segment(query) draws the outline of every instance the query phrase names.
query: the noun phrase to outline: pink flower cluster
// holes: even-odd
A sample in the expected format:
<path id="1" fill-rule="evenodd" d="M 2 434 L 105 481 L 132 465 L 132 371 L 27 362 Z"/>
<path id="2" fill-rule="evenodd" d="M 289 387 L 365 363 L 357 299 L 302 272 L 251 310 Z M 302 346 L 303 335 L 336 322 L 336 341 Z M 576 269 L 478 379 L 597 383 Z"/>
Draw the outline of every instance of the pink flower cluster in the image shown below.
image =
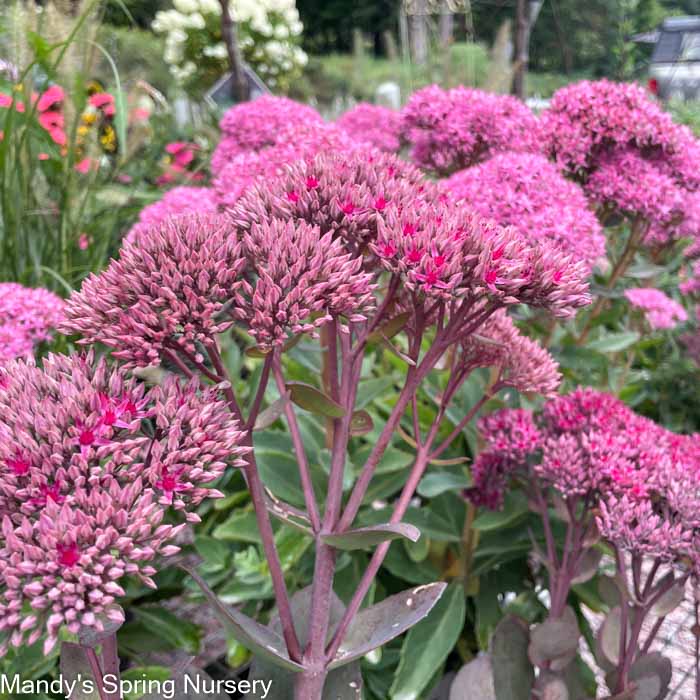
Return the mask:
<path id="1" fill-rule="evenodd" d="M 294 125 L 280 130 L 274 137 L 274 143 L 260 150 L 240 153 L 230 158 L 219 149 L 212 158 L 212 171 L 215 175 L 213 185 L 219 204 L 222 208 L 232 207 L 245 190 L 257 181 L 263 183 L 283 175 L 286 167 L 300 160 L 312 159 L 321 152 L 353 153 L 362 151 L 370 157 L 368 150 L 355 143 L 345 132 L 332 124 L 314 124 Z"/>
<path id="2" fill-rule="evenodd" d="M 688 556 L 700 563 L 700 541 L 696 533 L 700 520 L 700 469 L 700 436 L 677 435 L 635 413 L 615 397 L 587 388 L 548 400 L 539 416 L 523 410 L 506 409 L 481 419 L 479 427 L 487 443 L 487 449 L 478 456 L 473 469 L 474 487 L 467 494 L 476 504 L 499 507 L 510 477 L 520 476 L 526 479 L 537 478 L 543 485 L 553 488 L 568 502 L 585 502 L 589 508 L 599 508 L 598 526 L 603 537 L 622 549 L 655 556 L 664 561 L 679 561 Z"/>
<path id="3" fill-rule="evenodd" d="M 589 301 L 586 265 L 564 254 L 552 242 L 531 243 L 514 228 L 502 228 L 450 202 L 414 167 L 391 155 L 377 152 L 325 153 L 288 167 L 282 176 L 250 186 L 225 216 L 171 218 L 129 238 L 117 259 L 99 276 L 92 275 L 69 301 L 63 331 L 82 335 L 82 343 L 100 342 L 116 350 L 115 355 L 133 365 L 158 364 L 162 357 L 180 353 L 200 367 L 216 342 L 215 336 L 238 321 L 266 348 L 285 342 L 289 334 L 310 331 L 333 316 L 343 316 L 351 322 L 361 321 L 365 310 L 373 305 L 373 291 L 383 268 L 401 279 L 401 299 L 432 298 L 449 307 L 457 333 L 461 308 L 486 318 L 501 306 L 518 303 L 532 304 L 564 317 Z M 513 331 L 502 328 L 506 343 Z M 549 380 L 537 379 L 549 391 Z"/>
<path id="4" fill-rule="evenodd" d="M 220 123 L 222 138 L 212 158 L 212 172 L 216 173 L 237 154 L 253 151 L 258 151 L 278 143 L 279 132 L 292 128 L 324 124 L 320 114 L 312 108 L 284 97 L 263 96 L 255 100 L 234 106 L 225 113 Z"/>
<path id="5" fill-rule="evenodd" d="M 203 215 L 216 213 L 217 205 L 214 192 L 210 188 L 188 186 L 182 185 L 168 191 L 157 201 L 143 208 L 139 214 L 138 220 L 127 233 L 126 240 L 133 240 L 145 232 L 164 223 L 169 217 L 176 216 L 199 214 Z"/>
<path id="6" fill-rule="evenodd" d="M 434 85 L 417 91 L 411 97 L 402 112 L 402 138 L 411 145 L 411 159 L 420 167 L 444 176 L 476 164 L 501 151 L 538 151 L 538 122 L 531 110 L 521 101 L 511 96 L 495 94 L 461 86 L 446 91 Z"/>
<path id="7" fill-rule="evenodd" d="M 355 142 L 363 143 L 389 153 L 397 153 L 401 148 L 400 135 L 402 117 L 400 112 L 386 107 L 365 103 L 361 103 L 343 114 L 336 122 L 337 126 L 347 133 Z"/>
<path id="8" fill-rule="evenodd" d="M 3 533 L 0 545 L 0 657 L 10 645 L 30 644 L 46 634 L 45 653 L 53 647 L 64 625 L 73 635 L 84 629 L 102 630 L 109 620 L 120 622 L 124 616 L 116 601 L 125 594 L 120 579 L 132 574 L 154 588 L 152 560 L 179 551 L 172 541 L 185 524 L 169 525 L 164 518 L 169 507 L 184 513 L 188 521 L 199 521 L 194 509 L 204 498 L 222 495 L 208 486 L 230 465 L 240 465 L 241 433 L 215 390 L 202 390 L 196 381 L 183 385 L 172 379 L 152 389 L 90 355 L 50 356 L 44 360 L 43 368 L 15 360 L 7 366 L 0 388 L 0 519 Z"/>
<path id="9" fill-rule="evenodd" d="M 493 367 L 499 370 L 498 388 L 511 387 L 522 393 L 536 393 L 548 397 L 555 395 L 561 381 L 558 365 L 550 353 L 535 341 L 522 334 L 504 310 L 500 309 L 491 316 L 471 335 L 461 342 L 461 364 L 470 369 L 478 367 Z"/>
<path id="10" fill-rule="evenodd" d="M 530 242 L 515 227 L 502 227 L 453 202 L 432 199 L 418 207 L 405 208 L 392 207 L 378 223 L 378 237 L 370 247 L 385 268 L 404 277 L 407 290 L 442 299 L 459 299 L 471 305 L 480 300 L 488 300 L 494 307 L 519 303 L 547 309 L 556 316 L 568 317 L 578 308 L 591 302 L 587 284 L 588 269 L 585 263 L 568 255 L 550 241 Z"/>
<path id="11" fill-rule="evenodd" d="M 549 107 L 541 116 L 544 151 L 565 171 L 581 181 L 590 197 L 605 208 L 645 222 L 649 230 L 647 243 L 662 244 L 673 238 L 697 234 L 698 215 L 694 212 L 686 221 L 685 203 L 700 187 L 700 144 L 687 127 L 677 124 L 639 85 L 602 81 L 580 81 L 556 92 Z"/>
<path id="12" fill-rule="evenodd" d="M 644 311 L 646 319 L 652 329 L 658 330 L 665 329 L 670 329 L 687 320 L 688 316 L 683 306 L 669 297 L 660 290 L 653 288 L 633 288 L 625 291 L 625 296 L 631 305 Z"/>
<path id="13" fill-rule="evenodd" d="M 496 155 L 483 163 L 456 173 L 442 183 L 442 187 L 458 201 L 504 226 L 513 226 L 532 241 L 551 240 L 560 245 L 562 249 L 585 261 L 591 270 L 598 259 L 605 257 L 605 238 L 597 218 L 589 208 L 583 192 L 579 186 L 563 177 L 552 163 L 539 154 L 509 152 Z"/>
<path id="14" fill-rule="evenodd" d="M 31 356 L 36 344 L 50 339 L 50 333 L 64 318 L 64 301 L 48 290 L 40 288 L 28 288 L 16 283 L 0 283 L 0 364 L 14 358 Z"/>
<path id="15" fill-rule="evenodd" d="M 391 155 L 361 150 L 346 152 L 324 152 L 313 158 L 288 166 L 280 177 L 270 181 L 261 181 L 247 191 L 230 211 L 231 217 L 241 229 L 246 230 L 253 223 L 262 223 L 271 218 L 305 222 L 319 228 L 321 234 L 331 233 L 337 237 L 342 237 L 354 254 L 365 253 L 369 243 L 376 240 L 379 221 L 383 219 L 392 204 L 395 208 L 408 209 L 416 206 L 422 194 L 433 190 L 416 168 Z"/>
<path id="16" fill-rule="evenodd" d="M 99 275 L 93 274 L 84 281 L 80 292 L 72 295 L 66 306 L 66 320 L 61 327 L 62 332 L 82 334 L 82 343 L 102 343 L 118 351 L 113 354 L 131 365 L 159 364 L 162 355 L 177 350 L 188 354 L 196 362 L 203 362 L 203 350 L 215 344 L 215 336 L 231 327 L 235 319 L 224 310 L 235 300 L 239 310 L 245 303 L 240 294 L 247 280 L 241 274 L 245 264 L 241 243 L 233 237 L 225 219 L 212 215 L 173 217 L 127 240 L 122 247 L 119 260 L 115 260 Z"/>

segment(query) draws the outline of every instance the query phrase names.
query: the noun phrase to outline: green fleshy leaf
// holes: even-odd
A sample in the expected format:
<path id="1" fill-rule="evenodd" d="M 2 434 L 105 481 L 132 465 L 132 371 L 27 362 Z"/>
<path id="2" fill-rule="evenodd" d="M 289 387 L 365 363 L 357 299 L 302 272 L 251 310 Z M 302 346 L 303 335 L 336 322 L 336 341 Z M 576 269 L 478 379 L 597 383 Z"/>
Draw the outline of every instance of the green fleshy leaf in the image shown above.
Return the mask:
<path id="1" fill-rule="evenodd" d="M 394 524 L 383 524 L 346 531 L 342 533 L 322 536 L 323 541 L 338 549 L 347 550 L 365 549 L 376 546 L 385 541 L 403 538 L 416 542 L 421 536 L 420 530 L 410 523 L 398 523 Z"/>

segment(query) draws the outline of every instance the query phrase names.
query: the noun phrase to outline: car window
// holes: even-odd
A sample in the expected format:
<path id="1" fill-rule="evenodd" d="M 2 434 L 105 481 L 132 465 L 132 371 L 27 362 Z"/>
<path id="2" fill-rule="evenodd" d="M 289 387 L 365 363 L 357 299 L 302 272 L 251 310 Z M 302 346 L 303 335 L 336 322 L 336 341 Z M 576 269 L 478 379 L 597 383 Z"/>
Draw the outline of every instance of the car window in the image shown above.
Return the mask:
<path id="1" fill-rule="evenodd" d="M 688 34 L 684 35 L 682 51 L 682 60 L 689 61 L 700 61 L 700 34 Z"/>
<path id="2" fill-rule="evenodd" d="M 672 62 L 679 59 L 682 40 L 682 34 L 678 32 L 664 32 L 662 31 L 655 46 L 652 58 L 652 62 Z"/>

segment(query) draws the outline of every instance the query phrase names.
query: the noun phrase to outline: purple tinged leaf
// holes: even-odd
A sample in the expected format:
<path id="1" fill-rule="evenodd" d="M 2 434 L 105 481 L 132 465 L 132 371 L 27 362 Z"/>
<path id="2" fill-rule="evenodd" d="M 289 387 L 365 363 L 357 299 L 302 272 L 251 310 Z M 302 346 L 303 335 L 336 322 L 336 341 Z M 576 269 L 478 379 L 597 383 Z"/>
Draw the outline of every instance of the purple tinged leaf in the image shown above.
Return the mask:
<path id="1" fill-rule="evenodd" d="M 594 577 L 598 570 L 602 556 L 602 551 L 595 549 L 588 549 L 583 554 L 577 567 L 577 571 L 571 582 L 573 584 L 582 584 Z"/>
<path id="2" fill-rule="evenodd" d="M 580 634 L 577 620 L 575 614 L 571 608 L 567 607 L 560 618 L 549 618 L 542 623 L 534 627 L 531 634 L 531 641 L 529 649 L 530 660 L 541 668 L 544 662 L 549 662 L 550 667 L 556 670 L 561 670 L 572 660 L 577 651 Z"/>
<path id="3" fill-rule="evenodd" d="M 331 418 L 340 418 L 344 416 L 346 412 L 342 406 L 318 389 L 308 384 L 297 382 L 287 382 L 286 387 L 290 394 L 291 401 L 300 407 L 315 414 Z"/>
<path id="4" fill-rule="evenodd" d="M 290 400 L 290 392 L 286 392 L 269 406 L 258 414 L 254 426 L 253 430 L 257 431 L 265 429 L 269 427 L 279 418 L 283 415 Z"/>
<path id="5" fill-rule="evenodd" d="M 684 600 L 686 588 L 686 581 L 684 580 L 673 585 L 653 606 L 651 612 L 654 615 L 659 617 L 667 615 L 677 608 Z"/>
<path id="6" fill-rule="evenodd" d="M 364 410 L 360 410 L 353 413 L 350 426 L 350 434 L 354 436 L 359 436 L 364 435 L 372 431 L 374 427 L 373 421 L 369 413 Z"/>
<path id="7" fill-rule="evenodd" d="M 399 333 L 405 327 L 411 316 L 411 312 L 403 312 L 390 320 L 378 329 L 374 331 L 369 335 L 368 340 L 371 342 L 378 342 L 383 339 L 390 339 Z"/>
<path id="8" fill-rule="evenodd" d="M 449 700 L 466 700 L 470 698 L 479 698 L 479 700 L 497 700 L 494 685 L 494 677 L 491 658 L 488 654 L 481 654 L 476 658 L 464 665 L 458 673 L 451 686 Z"/>
<path id="9" fill-rule="evenodd" d="M 343 550 L 353 550 L 371 548 L 385 541 L 402 538 L 406 538 L 412 542 L 417 542 L 421 535 L 420 530 L 414 525 L 407 523 L 390 523 L 370 526 L 346 531 L 342 533 L 329 535 L 322 535 L 322 540 L 335 548 Z"/>
<path id="10" fill-rule="evenodd" d="M 301 666 L 289 658 L 283 638 L 270 628 L 262 625 L 233 607 L 225 605 L 197 572 L 192 568 L 182 567 L 198 585 L 214 609 L 218 613 L 223 624 L 228 627 L 234 638 L 253 652 L 274 664 L 290 671 L 298 672 L 303 670 Z"/>
<path id="11" fill-rule="evenodd" d="M 335 657 L 328 666 L 332 669 L 340 667 L 362 657 L 374 649 L 385 644 L 420 622 L 432 609 L 445 591 L 446 583 L 438 582 L 417 587 L 392 596 L 371 607 L 360 610 L 351 625 Z"/>
<path id="12" fill-rule="evenodd" d="M 61 675 L 66 683 L 76 682 L 76 687 L 71 696 L 72 700 L 101 700 L 96 684 L 86 653 L 86 649 L 78 644 L 67 642 L 61 644 L 60 667 Z M 92 687 L 92 692 L 90 692 L 90 683 Z"/>
<path id="13" fill-rule="evenodd" d="M 506 615 L 496 627 L 491 640 L 491 659 L 498 673 L 494 674 L 494 687 L 497 700 L 530 700 L 532 687 L 534 680 L 534 669 L 528 657 L 528 646 L 530 637 L 528 625 L 521 619 L 513 615 Z"/>

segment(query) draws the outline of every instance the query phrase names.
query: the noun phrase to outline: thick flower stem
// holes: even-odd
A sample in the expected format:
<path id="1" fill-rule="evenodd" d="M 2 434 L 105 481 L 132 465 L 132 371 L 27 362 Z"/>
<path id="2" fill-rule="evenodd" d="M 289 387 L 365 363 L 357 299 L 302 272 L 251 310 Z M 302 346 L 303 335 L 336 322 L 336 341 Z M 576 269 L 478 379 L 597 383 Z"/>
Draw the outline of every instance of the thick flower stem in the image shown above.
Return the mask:
<path id="1" fill-rule="evenodd" d="M 325 683 L 326 675 L 326 671 L 318 671 L 306 670 L 295 675 L 294 694 L 295 700 L 322 700 L 323 688 Z"/>
<path id="2" fill-rule="evenodd" d="M 110 675 L 115 683 L 119 683 L 120 675 L 120 664 L 118 654 L 118 649 L 116 633 L 115 632 L 103 640 L 101 644 L 102 648 L 102 664 L 104 675 Z M 108 700 L 120 700 L 120 693 L 117 689 L 114 694 L 107 694 Z"/>
<path id="3" fill-rule="evenodd" d="M 301 660 L 301 650 L 294 626 L 291 611 L 291 607 L 281 564 L 274 540 L 274 534 L 267 509 L 264 490 L 259 474 L 253 451 L 246 455 L 246 465 L 243 470 L 254 507 L 257 523 L 271 576 L 285 641 L 290 658 L 296 661 Z M 243 426 L 242 413 L 233 391 L 229 375 L 217 349 L 209 348 L 209 355 L 218 374 L 228 382 L 223 391 L 231 411 Z M 245 442 L 249 447 L 253 447 L 252 432 L 248 431 Z"/>
<path id="4" fill-rule="evenodd" d="M 314 533 L 318 532 L 320 528 L 320 519 L 312 482 L 309 464 L 293 405 L 288 400 L 284 410 L 297 459 L 306 508 Z M 284 395 L 286 389 L 279 356 L 276 356 L 273 361 L 273 372 L 280 395 Z"/>
<path id="5" fill-rule="evenodd" d="M 328 327 L 331 334 L 328 344 L 335 356 L 335 349 L 339 344 L 341 378 L 340 385 L 332 389 L 338 392 L 338 399 L 345 412 L 345 416 L 333 420 L 331 462 L 325 511 L 320 531 L 316 541 L 316 559 L 312 585 L 308 640 L 304 655 L 305 666 L 313 671 L 308 681 L 311 686 L 302 689 L 314 691 L 316 695 L 297 695 L 298 699 L 320 700 L 325 674 L 325 645 L 329 630 L 335 568 L 335 549 L 323 542 L 322 536 L 336 532 L 342 504 L 343 479 L 353 411 L 361 368 L 361 358 L 352 357 L 349 335 L 339 333 L 335 322 Z M 337 370 L 334 359 L 330 357 L 331 387 L 337 379 Z M 298 682 L 306 683 L 306 679 Z"/>
<path id="6" fill-rule="evenodd" d="M 284 637 L 290 657 L 298 662 L 301 658 L 301 648 L 294 627 L 290 603 L 283 572 L 274 539 L 274 534 L 266 507 L 264 490 L 258 473 L 257 466 L 251 452 L 248 456 L 248 463 L 245 472 L 261 538 L 271 576 Z"/>
<path id="7" fill-rule="evenodd" d="M 103 683 L 103 673 L 97 653 L 93 647 L 85 647 L 84 651 L 92 673 L 100 700 L 111 700 L 111 696 L 105 691 Z"/>

